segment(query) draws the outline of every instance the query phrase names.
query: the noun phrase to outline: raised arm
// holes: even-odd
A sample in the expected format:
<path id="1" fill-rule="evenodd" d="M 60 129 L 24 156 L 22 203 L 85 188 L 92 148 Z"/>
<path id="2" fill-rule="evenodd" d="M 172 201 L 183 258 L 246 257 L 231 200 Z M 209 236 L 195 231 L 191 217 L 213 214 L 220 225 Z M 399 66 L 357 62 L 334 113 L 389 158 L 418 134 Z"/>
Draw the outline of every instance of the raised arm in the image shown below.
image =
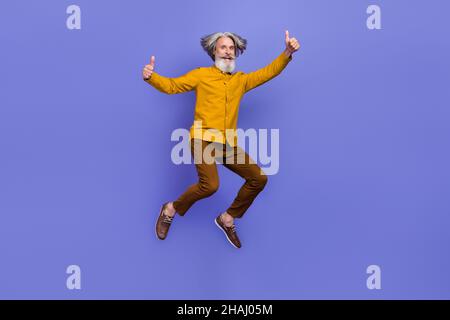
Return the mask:
<path id="1" fill-rule="evenodd" d="M 162 76 L 155 72 L 154 71 L 155 58 L 156 57 L 152 56 L 149 64 L 143 68 L 143 79 L 148 83 L 158 90 L 164 93 L 169 94 L 176 94 L 185 92 L 193 90 L 196 86 L 198 82 L 196 75 L 197 73 L 197 69 L 191 71 L 179 77 L 175 78 L 170 78 Z"/>
<path id="2" fill-rule="evenodd" d="M 261 85 L 270 80 L 282 72 L 282 71 L 292 59 L 292 54 L 298 50 L 300 46 L 297 40 L 289 37 L 289 33 L 286 29 L 285 36 L 285 41 L 286 47 L 284 51 L 274 60 L 268 65 L 260 69 L 250 73 L 246 74 L 245 89 L 246 92 L 251 90 Z"/>

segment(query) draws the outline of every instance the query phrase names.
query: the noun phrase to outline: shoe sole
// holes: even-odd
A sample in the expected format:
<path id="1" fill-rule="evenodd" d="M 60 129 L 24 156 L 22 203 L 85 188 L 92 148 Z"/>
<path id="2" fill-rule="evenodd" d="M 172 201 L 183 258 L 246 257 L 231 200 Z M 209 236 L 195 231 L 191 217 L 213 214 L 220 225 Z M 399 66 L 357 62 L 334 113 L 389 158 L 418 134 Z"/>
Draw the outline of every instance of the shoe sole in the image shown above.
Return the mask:
<path id="1" fill-rule="evenodd" d="M 214 219 L 214 221 L 217 227 L 224 233 L 226 238 L 230 244 L 234 247 L 238 249 L 241 249 L 235 245 L 229 238 L 227 234 L 223 228 L 219 225 L 216 219 Z"/>
<path id="2" fill-rule="evenodd" d="M 157 228 L 157 224 L 159 219 L 159 216 L 158 217 L 156 220 L 155 226 L 154 231 L 155 229 L 155 234 L 158 240 L 165 240 L 165 238 L 160 238 L 158 235 L 157 230 L 156 232 Z M 164 205 L 164 203 L 161 207 L 160 212 L 159 214 L 160 216 L 163 209 Z"/>

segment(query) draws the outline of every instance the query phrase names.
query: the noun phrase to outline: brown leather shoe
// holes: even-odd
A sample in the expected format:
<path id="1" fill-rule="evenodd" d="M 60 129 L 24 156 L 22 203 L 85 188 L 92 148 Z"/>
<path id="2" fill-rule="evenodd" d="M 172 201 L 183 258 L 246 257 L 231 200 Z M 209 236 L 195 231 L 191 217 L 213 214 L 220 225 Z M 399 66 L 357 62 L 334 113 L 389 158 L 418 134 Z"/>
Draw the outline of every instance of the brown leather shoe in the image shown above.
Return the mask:
<path id="1" fill-rule="evenodd" d="M 168 216 L 164 214 L 165 209 L 168 203 L 164 203 L 161 208 L 156 224 L 156 233 L 157 237 L 161 240 L 164 240 L 166 237 L 170 227 L 173 220 L 173 217 Z"/>
<path id="2" fill-rule="evenodd" d="M 228 241 L 236 248 L 241 248 L 241 243 L 238 236 L 236 232 L 236 229 L 234 224 L 230 227 L 225 226 L 221 219 L 221 218 L 220 214 L 215 220 L 215 224 L 224 232 Z"/>

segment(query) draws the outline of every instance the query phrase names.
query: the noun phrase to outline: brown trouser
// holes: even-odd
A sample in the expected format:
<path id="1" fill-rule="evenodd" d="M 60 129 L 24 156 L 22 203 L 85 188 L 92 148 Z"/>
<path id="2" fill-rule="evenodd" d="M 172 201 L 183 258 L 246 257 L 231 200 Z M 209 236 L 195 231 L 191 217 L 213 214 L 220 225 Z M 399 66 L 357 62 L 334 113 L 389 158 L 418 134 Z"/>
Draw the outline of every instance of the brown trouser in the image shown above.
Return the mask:
<path id="1" fill-rule="evenodd" d="M 245 182 L 240 189 L 232 204 L 226 211 L 235 218 L 241 218 L 257 196 L 263 189 L 267 182 L 267 176 L 248 154 L 244 150 L 238 146 L 232 147 L 228 144 L 224 144 L 216 142 L 211 142 L 198 139 L 191 139 L 190 143 L 191 147 L 191 153 L 194 159 L 198 175 L 198 183 L 191 185 L 173 204 L 174 208 L 179 215 L 183 216 L 194 203 L 199 200 L 210 196 L 219 189 L 219 179 L 216 165 L 216 161 L 245 179 Z"/>

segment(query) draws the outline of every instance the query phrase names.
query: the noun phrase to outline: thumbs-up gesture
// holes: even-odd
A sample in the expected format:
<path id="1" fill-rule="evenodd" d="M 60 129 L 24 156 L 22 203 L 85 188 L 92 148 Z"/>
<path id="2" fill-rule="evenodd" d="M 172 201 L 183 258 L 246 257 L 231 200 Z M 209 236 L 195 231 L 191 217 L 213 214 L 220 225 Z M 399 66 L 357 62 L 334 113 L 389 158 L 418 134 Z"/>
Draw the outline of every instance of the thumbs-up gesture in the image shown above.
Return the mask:
<path id="1" fill-rule="evenodd" d="M 287 29 L 285 32 L 285 38 L 286 50 L 289 55 L 297 51 L 300 47 L 300 45 L 296 38 L 290 38 L 289 36 L 289 32 Z"/>
<path id="2" fill-rule="evenodd" d="M 143 76 L 144 80 L 148 80 L 151 76 L 153 72 L 154 68 L 155 60 L 155 56 L 151 56 L 150 63 L 144 66 L 143 71 Z"/>

